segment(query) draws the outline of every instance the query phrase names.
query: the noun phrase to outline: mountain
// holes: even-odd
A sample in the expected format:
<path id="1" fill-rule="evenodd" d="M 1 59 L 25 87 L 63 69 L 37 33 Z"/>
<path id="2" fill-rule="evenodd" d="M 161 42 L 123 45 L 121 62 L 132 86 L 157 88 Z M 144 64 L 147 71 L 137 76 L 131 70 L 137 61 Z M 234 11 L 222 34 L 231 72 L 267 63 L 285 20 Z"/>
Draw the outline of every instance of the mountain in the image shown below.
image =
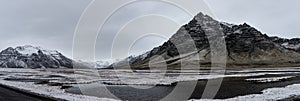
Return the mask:
<path id="1" fill-rule="evenodd" d="M 167 64 L 168 67 L 175 68 L 180 65 L 184 64 L 183 61 L 189 64 L 201 64 L 201 66 L 211 66 L 211 51 L 209 41 L 211 35 L 217 33 L 209 25 L 216 25 L 216 29 L 220 28 L 224 35 L 219 37 L 223 38 L 226 42 L 227 56 L 227 67 L 247 67 L 254 66 L 252 67 L 263 66 L 291 66 L 295 65 L 300 66 L 300 38 L 287 39 L 276 37 L 271 37 L 265 34 L 263 34 L 259 31 L 246 23 L 239 25 L 231 24 L 223 22 L 220 22 L 207 15 L 199 13 L 188 24 L 184 25 L 166 42 L 162 45 L 154 48 L 154 49 L 139 56 L 133 57 L 132 56 L 127 58 L 122 61 L 113 64 L 109 67 L 119 68 L 126 67 L 129 65 L 133 68 L 140 69 L 145 69 L 149 68 L 149 64 Z M 193 42 L 197 49 L 195 50 L 192 49 L 191 42 Z M 185 50 L 179 50 L 182 52 L 178 52 L 178 48 L 185 48 Z M 199 57 L 200 61 L 194 60 L 194 57 Z M 184 56 L 179 57 L 179 53 Z M 187 37 L 189 35 L 191 39 Z"/>
<path id="2" fill-rule="evenodd" d="M 106 68 L 110 66 L 113 62 L 112 60 L 104 60 L 100 61 L 96 61 L 95 64 L 96 62 L 96 67 L 99 68 Z"/>
<path id="3" fill-rule="evenodd" d="M 72 60 L 66 57 L 60 53 L 58 51 L 45 49 L 40 47 L 36 47 L 28 45 L 24 46 L 19 46 L 15 48 L 10 47 L 0 52 L 0 67 L 9 68 L 72 68 Z"/>
<path id="4" fill-rule="evenodd" d="M 79 60 L 77 61 L 73 61 L 74 66 L 78 67 L 79 68 L 107 68 L 111 65 L 113 61 L 111 60 L 104 60 L 93 62 L 88 62 Z"/>

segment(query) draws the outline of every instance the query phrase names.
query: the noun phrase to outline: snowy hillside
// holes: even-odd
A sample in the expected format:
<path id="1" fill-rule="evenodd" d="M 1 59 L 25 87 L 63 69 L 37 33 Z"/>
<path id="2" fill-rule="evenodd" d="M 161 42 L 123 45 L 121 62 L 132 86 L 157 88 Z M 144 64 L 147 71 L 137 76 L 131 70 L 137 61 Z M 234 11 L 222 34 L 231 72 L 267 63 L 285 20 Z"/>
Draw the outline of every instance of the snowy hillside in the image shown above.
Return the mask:
<path id="1" fill-rule="evenodd" d="M 41 47 L 35 47 L 30 45 L 27 45 L 23 46 L 19 46 L 15 48 L 10 47 L 0 52 L 0 67 L 9 68 L 63 68 L 61 67 L 68 68 L 72 68 L 72 60 L 66 57 L 60 53 L 58 51 L 54 50 L 45 49 Z"/>

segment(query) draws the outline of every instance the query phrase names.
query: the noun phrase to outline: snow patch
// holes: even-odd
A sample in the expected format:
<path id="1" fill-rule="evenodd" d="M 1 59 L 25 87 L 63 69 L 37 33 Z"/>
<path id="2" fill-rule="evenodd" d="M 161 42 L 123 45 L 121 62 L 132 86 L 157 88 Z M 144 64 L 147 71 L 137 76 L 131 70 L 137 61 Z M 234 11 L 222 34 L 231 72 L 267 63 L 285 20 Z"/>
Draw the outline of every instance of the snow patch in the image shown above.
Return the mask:
<path id="1" fill-rule="evenodd" d="M 289 44 L 283 43 L 285 44 L 281 44 L 286 48 L 292 49 L 296 50 L 300 48 L 300 44 L 295 44 L 297 45 L 293 44 Z"/>
<path id="2" fill-rule="evenodd" d="M 15 50 L 16 50 L 20 53 L 24 55 L 31 55 L 35 53 L 36 53 L 37 55 L 39 50 L 43 52 L 44 54 L 49 55 L 54 55 L 54 56 L 59 54 L 59 52 L 54 50 L 45 49 L 41 47 L 35 47 L 30 45 L 26 45 L 24 46 L 20 46 L 15 48 Z"/>
<path id="3" fill-rule="evenodd" d="M 234 25 L 235 24 L 231 24 L 226 22 L 219 22 L 222 24 L 228 27 L 232 28 Z"/>
<path id="4" fill-rule="evenodd" d="M 287 76 L 283 77 L 276 77 L 262 78 L 254 78 L 246 79 L 246 81 L 254 81 L 263 83 L 274 82 L 284 80 L 295 77 L 296 76 Z"/>

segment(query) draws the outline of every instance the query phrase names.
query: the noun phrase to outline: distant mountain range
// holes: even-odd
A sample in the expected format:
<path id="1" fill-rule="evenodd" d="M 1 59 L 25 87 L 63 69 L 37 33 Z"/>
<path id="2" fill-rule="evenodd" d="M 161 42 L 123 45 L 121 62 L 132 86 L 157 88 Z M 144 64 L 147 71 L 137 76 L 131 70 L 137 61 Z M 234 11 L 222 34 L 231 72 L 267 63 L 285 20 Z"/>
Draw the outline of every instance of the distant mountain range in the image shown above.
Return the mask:
<path id="1" fill-rule="evenodd" d="M 184 25 L 166 42 L 162 45 L 154 48 L 154 49 L 139 56 L 134 57 L 132 56 L 127 58 L 122 61 L 112 64 L 109 68 L 119 68 L 126 67 L 128 63 L 132 68 L 141 69 L 148 69 L 150 61 L 157 60 L 162 60 L 154 58 L 163 58 L 164 61 L 156 61 L 157 64 L 162 63 L 166 63 L 168 67 L 175 68 L 179 66 L 184 61 L 190 64 L 197 64 L 192 58 L 199 56 L 201 66 L 210 66 L 211 62 L 210 53 L 211 52 L 208 38 L 207 38 L 206 34 L 212 34 L 210 33 L 205 33 L 206 31 L 211 30 L 211 28 L 203 27 L 200 22 L 205 22 L 204 25 L 206 25 L 218 23 L 219 27 L 223 30 L 224 36 L 222 37 L 226 40 L 227 54 L 227 67 L 245 67 L 272 66 L 300 66 L 300 38 L 288 39 L 276 37 L 271 37 L 267 35 L 262 33 L 253 27 L 245 23 L 240 25 L 231 24 L 223 22 L 220 22 L 207 15 L 199 13 L 188 24 Z M 189 44 L 192 41 L 196 44 L 197 50 L 195 51 L 185 51 L 184 54 L 189 54 L 184 57 L 179 57 L 179 53 L 176 47 L 184 47 L 188 50 L 192 50 Z M 187 36 L 191 36 L 192 40 L 186 37 Z"/>
<path id="2" fill-rule="evenodd" d="M 94 68 L 95 66 L 98 68 L 105 68 L 107 67 L 112 63 L 107 61 L 87 62 L 79 61 L 75 61 L 69 58 L 68 58 L 59 52 L 55 50 L 51 50 L 40 47 L 35 47 L 30 45 L 26 45 L 24 46 L 19 46 L 15 48 L 10 47 L 0 52 L 0 67 L 5 68 L 73 68 L 73 64 L 76 63 L 78 67 L 79 66 L 83 68 Z"/>

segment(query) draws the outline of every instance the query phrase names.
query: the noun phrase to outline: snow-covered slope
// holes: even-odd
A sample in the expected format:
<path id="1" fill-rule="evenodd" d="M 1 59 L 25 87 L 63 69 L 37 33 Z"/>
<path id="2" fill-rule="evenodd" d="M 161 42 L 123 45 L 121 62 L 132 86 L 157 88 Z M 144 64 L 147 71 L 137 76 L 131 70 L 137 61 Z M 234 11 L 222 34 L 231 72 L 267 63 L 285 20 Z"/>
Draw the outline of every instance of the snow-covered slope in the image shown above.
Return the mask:
<path id="1" fill-rule="evenodd" d="M 35 47 L 30 45 L 27 45 L 23 46 L 19 46 L 15 48 L 10 47 L 0 52 L 0 67 L 9 68 L 72 68 L 72 60 L 66 57 L 57 51 L 53 50 L 45 49 L 41 47 Z"/>

